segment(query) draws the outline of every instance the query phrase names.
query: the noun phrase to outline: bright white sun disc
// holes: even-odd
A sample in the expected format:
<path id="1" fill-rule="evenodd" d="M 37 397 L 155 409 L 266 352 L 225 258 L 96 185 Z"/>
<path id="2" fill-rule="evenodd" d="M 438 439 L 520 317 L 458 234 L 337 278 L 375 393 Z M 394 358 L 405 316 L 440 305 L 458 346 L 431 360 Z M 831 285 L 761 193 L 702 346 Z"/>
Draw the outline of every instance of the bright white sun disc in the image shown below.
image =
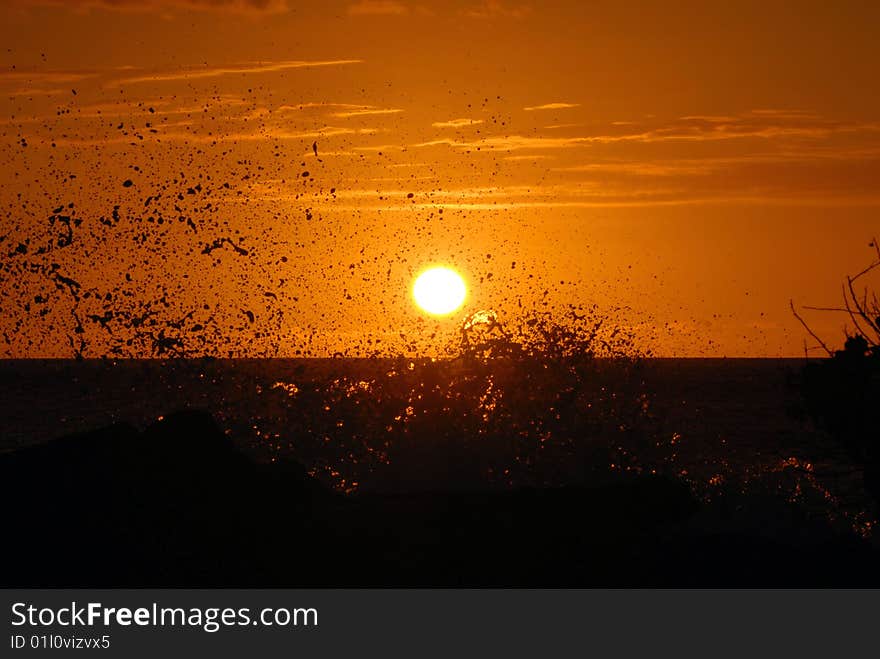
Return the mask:
<path id="1" fill-rule="evenodd" d="M 466 298 L 466 287 L 463 279 L 457 272 L 445 267 L 434 267 L 423 272 L 416 280 L 413 287 L 413 296 L 417 305 L 426 312 L 433 315 L 446 315 L 460 308 Z"/>

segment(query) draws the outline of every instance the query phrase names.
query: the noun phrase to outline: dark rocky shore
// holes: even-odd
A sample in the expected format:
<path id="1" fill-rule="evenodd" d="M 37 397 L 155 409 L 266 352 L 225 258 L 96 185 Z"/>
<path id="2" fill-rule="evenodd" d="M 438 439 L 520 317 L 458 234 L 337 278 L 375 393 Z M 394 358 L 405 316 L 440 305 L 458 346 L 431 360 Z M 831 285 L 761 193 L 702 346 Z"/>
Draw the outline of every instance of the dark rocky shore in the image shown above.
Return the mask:
<path id="1" fill-rule="evenodd" d="M 779 537 L 695 525 L 702 508 L 684 484 L 661 477 L 633 477 L 591 488 L 342 496 L 326 490 L 296 463 L 257 464 L 240 452 L 206 413 L 180 411 L 141 432 L 123 424 L 0 455 L 0 478 L 5 536 L 0 567 L 5 587 L 138 587 L 457 586 L 773 586 L 880 585 L 880 554 L 854 535 L 811 537 L 794 531 Z"/>

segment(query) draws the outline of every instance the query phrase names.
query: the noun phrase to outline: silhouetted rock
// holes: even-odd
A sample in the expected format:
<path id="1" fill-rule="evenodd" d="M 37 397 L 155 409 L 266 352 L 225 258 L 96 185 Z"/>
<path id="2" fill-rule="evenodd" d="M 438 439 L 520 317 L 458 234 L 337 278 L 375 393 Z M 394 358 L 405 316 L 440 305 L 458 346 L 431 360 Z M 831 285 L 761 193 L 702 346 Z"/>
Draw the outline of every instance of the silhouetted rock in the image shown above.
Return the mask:
<path id="1" fill-rule="evenodd" d="M 4 567 L 20 577 L 22 585 L 55 584 L 84 585 L 89 583 L 133 585 L 189 579 L 200 582 L 199 573 L 217 575 L 224 564 L 234 583 L 238 574 L 258 574 L 259 568 L 246 565 L 254 558 L 253 535 L 276 522 L 279 511 L 290 512 L 311 498 L 330 495 L 300 468 L 256 464 L 239 452 L 205 412 L 179 412 L 165 417 L 141 433 L 129 425 L 119 424 L 89 433 L 67 437 L 0 456 L 4 516 L 14 530 L 11 543 L 4 547 Z"/>

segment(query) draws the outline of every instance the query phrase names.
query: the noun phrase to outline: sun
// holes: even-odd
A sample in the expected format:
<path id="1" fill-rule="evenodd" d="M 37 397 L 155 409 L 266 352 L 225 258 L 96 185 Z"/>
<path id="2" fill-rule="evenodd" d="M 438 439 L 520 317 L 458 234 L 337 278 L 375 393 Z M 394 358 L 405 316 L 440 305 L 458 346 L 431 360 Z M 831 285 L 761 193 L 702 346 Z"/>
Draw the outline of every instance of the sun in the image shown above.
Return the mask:
<path id="1" fill-rule="evenodd" d="M 438 266 L 424 271 L 415 280 L 412 291 L 414 299 L 419 308 L 430 314 L 439 316 L 446 315 L 460 308 L 464 302 L 466 295 L 466 288 L 463 278 L 456 272 L 450 268 Z"/>

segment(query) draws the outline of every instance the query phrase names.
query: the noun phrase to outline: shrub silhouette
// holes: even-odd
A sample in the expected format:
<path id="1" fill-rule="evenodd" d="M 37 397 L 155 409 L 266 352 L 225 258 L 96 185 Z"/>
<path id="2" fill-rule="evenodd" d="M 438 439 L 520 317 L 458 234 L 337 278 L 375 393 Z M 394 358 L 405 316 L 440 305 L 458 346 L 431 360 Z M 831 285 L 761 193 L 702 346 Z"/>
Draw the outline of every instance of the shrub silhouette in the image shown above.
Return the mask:
<path id="1" fill-rule="evenodd" d="M 855 276 L 847 276 L 842 290 L 843 306 L 838 308 L 804 307 L 812 310 L 846 313 L 850 322 L 843 348 L 834 351 L 814 332 L 792 304 L 792 312 L 830 358 L 807 363 L 802 374 L 801 386 L 806 412 L 813 421 L 837 440 L 854 460 L 864 467 L 865 487 L 880 502 L 880 419 L 877 408 L 880 397 L 880 301 L 876 292 L 869 289 L 867 285 L 860 291 L 857 287 L 866 276 L 880 267 L 880 243 L 875 239 L 871 244 L 876 253 L 876 259 Z"/>

